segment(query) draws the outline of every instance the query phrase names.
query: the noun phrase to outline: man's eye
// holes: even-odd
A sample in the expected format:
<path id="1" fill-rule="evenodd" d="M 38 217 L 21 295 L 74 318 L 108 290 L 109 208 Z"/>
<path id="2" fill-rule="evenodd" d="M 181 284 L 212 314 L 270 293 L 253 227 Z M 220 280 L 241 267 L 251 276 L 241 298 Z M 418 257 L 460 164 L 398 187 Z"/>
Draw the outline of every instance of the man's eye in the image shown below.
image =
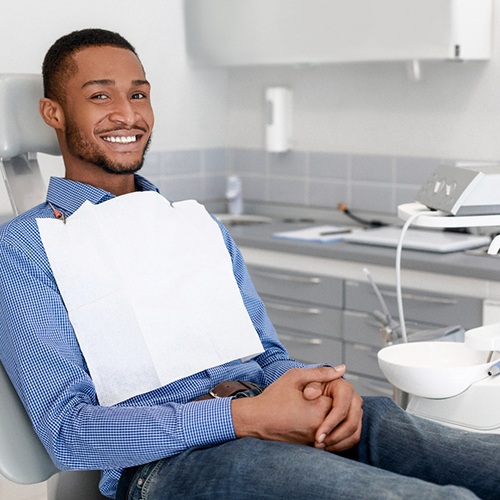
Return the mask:
<path id="1" fill-rule="evenodd" d="M 140 92 L 136 93 L 135 92 L 132 96 L 132 99 L 144 99 L 148 97 L 144 94 L 145 93 Z"/>
<path id="2" fill-rule="evenodd" d="M 104 94 L 98 94 L 94 95 L 90 98 L 97 100 L 102 100 L 107 99 L 107 96 Z"/>

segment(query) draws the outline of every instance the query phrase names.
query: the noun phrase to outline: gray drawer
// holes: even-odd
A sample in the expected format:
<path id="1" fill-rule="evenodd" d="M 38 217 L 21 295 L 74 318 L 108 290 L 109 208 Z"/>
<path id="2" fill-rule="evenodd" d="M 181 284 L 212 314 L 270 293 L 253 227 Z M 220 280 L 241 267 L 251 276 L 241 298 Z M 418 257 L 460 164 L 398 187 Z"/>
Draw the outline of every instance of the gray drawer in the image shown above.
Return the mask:
<path id="1" fill-rule="evenodd" d="M 255 286 L 259 294 L 267 295 L 300 301 L 337 307 L 341 308 L 343 305 L 343 280 L 314 274 L 275 270 L 266 268 L 249 266 L 249 271 Z"/>
<path id="2" fill-rule="evenodd" d="M 311 335 L 290 330 L 279 330 L 278 335 L 280 340 L 283 344 L 292 358 L 307 364 L 324 363 L 335 365 L 342 363 L 343 356 L 342 351 L 342 342 L 334 339 Z"/>
<path id="3" fill-rule="evenodd" d="M 361 343 L 380 348 L 384 347 L 384 337 L 379 331 L 380 325 L 370 313 L 350 311 L 343 311 L 343 339 L 352 343 Z M 412 322 L 406 321 L 407 334 L 410 341 L 413 333 L 427 330 L 442 329 L 442 326 L 423 323 Z"/>
<path id="4" fill-rule="evenodd" d="M 438 325 L 452 325 L 459 324 L 467 329 L 475 327 L 482 324 L 482 300 L 475 298 L 441 294 L 403 288 L 403 302 L 405 319 Z M 345 309 L 350 310 L 369 312 L 380 309 L 380 305 L 373 290 L 368 283 L 346 281 L 345 292 Z M 398 314 L 396 291 L 395 287 L 379 286 L 381 292 L 392 315 L 396 318 Z"/>
<path id="5" fill-rule="evenodd" d="M 362 396 L 382 396 L 393 397 L 394 389 L 387 381 L 379 380 L 354 374 L 347 372 L 344 378 L 351 383 L 358 394 Z"/>
<path id="6" fill-rule="evenodd" d="M 273 297 L 262 296 L 269 317 L 276 329 L 282 328 L 286 329 L 299 330 L 306 333 L 315 334 L 341 339 L 342 335 L 342 314 L 341 310 L 331 308 L 318 305 L 306 304 L 297 302 L 280 300 Z"/>
<path id="7" fill-rule="evenodd" d="M 380 348 L 359 343 L 353 344 L 347 342 L 344 344 L 345 348 L 345 362 L 348 372 L 354 372 L 358 374 L 366 375 L 386 379 L 379 367 L 378 363 L 377 354 Z"/>
<path id="8" fill-rule="evenodd" d="M 343 311 L 343 339 L 349 342 L 366 344 L 380 348 L 384 346 L 383 336 L 379 332 L 380 325 L 371 314 L 363 312 Z"/>

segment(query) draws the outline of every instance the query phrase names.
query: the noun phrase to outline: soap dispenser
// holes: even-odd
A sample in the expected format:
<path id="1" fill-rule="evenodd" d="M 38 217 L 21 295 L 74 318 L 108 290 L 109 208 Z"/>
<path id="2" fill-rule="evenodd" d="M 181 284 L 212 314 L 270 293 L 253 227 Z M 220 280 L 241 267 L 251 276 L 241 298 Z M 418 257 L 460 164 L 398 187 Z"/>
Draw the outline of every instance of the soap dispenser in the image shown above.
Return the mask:
<path id="1" fill-rule="evenodd" d="M 230 176 L 227 178 L 225 195 L 227 203 L 228 213 L 231 215 L 241 215 L 243 212 L 243 201 L 242 182 L 240 176 Z"/>

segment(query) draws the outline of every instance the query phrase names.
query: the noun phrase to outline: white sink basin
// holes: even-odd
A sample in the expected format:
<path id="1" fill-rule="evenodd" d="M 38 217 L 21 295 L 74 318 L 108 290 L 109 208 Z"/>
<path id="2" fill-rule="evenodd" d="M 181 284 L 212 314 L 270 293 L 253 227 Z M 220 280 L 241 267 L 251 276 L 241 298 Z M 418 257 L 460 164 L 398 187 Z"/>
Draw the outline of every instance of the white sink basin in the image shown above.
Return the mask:
<path id="1" fill-rule="evenodd" d="M 487 352 L 470 349 L 464 343 L 446 342 L 416 342 L 394 345 L 381 349 L 378 354 L 379 366 L 390 383 L 405 392 L 418 396 L 429 398 L 446 398 L 456 396 L 465 390 L 472 384 L 488 376 L 488 369 L 495 361 L 486 362 L 487 358 Z"/>
<path id="2" fill-rule="evenodd" d="M 268 217 L 256 215 L 244 214 L 237 215 L 229 214 L 213 214 L 218 219 L 225 225 L 232 226 L 241 225 L 245 225 L 262 224 L 271 223 L 272 219 Z"/>

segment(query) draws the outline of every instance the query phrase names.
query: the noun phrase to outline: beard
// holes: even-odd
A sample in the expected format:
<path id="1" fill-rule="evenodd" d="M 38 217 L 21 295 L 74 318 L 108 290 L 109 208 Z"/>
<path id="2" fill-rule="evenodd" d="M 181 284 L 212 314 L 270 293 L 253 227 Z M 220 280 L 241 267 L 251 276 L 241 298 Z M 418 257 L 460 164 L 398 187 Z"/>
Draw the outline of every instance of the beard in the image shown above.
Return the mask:
<path id="1" fill-rule="evenodd" d="M 76 126 L 72 123 L 67 123 L 67 127 L 65 132 L 66 144 L 71 154 L 84 161 L 92 164 L 111 174 L 124 175 L 132 174 L 140 170 L 144 163 L 145 154 L 149 148 L 151 141 L 151 136 L 149 137 L 140 159 L 129 163 L 114 161 L 107 157 L 104 152 L 99 149 L 98 146 L 90 142 L 84 138 Z"/>

